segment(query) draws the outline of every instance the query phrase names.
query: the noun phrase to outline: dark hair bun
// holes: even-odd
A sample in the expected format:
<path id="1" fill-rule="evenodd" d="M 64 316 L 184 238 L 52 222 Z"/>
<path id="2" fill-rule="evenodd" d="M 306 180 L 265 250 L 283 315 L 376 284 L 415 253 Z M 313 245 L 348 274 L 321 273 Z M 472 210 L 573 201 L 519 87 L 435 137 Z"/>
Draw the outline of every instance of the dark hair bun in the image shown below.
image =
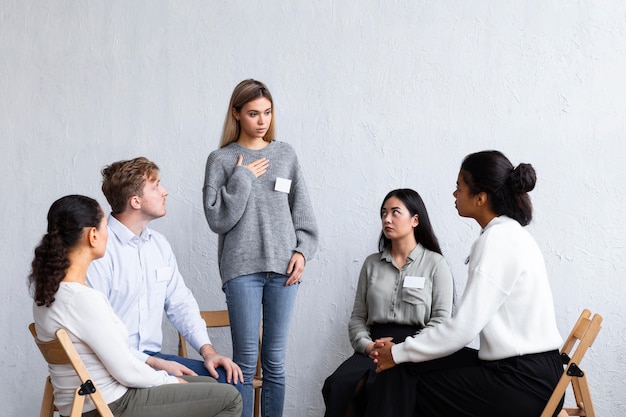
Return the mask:
<path id="1" fill-rule="evenodd" d="M 517 167 L 513 169 L 509 175 L 507 182 L 512 192 L 516 194 L 520 194 L 529 192 L 533 190 L 536 184 L 536 172 L 531 164 L 524 163 L 520 163 Z"/>

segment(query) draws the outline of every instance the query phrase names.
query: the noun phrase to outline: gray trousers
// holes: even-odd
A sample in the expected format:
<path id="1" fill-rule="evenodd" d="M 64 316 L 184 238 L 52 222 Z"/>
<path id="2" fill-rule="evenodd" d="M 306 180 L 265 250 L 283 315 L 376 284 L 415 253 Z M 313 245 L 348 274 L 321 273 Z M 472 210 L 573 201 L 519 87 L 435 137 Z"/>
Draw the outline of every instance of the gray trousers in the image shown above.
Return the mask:
<path id="1" fill-rule="evenodd" d="M 183 379 L 190 383 L 184 384 L 167 384 L 155 387 L 140 389 L 131 388 L 119 399 L 109 404 L 110 409 L 115 417 L 177 417 L 181 416 L 188 417 L 240 417 L 242 410 L 242 400 L 239 392 L 231 384 L 218 383 L 213 378 L 205 377 L 184 376 Z M 99 417 L 97 410 L 81 414 L 85 417 Z"/>

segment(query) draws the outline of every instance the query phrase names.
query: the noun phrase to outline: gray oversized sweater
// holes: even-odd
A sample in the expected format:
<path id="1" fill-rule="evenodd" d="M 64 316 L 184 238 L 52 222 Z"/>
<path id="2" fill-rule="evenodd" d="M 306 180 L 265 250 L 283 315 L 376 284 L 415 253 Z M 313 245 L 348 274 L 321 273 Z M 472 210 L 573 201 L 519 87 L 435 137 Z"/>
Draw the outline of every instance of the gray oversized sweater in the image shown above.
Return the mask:
<path id="1" fill-rule="evenodd" d="M 234 143 L 212 152 L 207 159 L 203 192 L 205 216 L 212 231 L 218 234 L 218 259 L 222 283 L 239 276 L 261 272 L 274 272 L 286 275 L 288 264 L 294 252 L 301 252 L 307 261 L 315 255 L 318 243 L 318 230 L 309 196 L 297 157 L 292 147 L 284 142 L 274 141 L 261 150 L 251 150 Z M 269 159 L 268 171 L 258 178 L 244 166 L 262 157 Z M 278 177 L 279 187 L 282 180 L 292 180 L 288 192 L 275 190 Z M 239 155 L 243 156 L 242 166 L 235 166 Z"/>

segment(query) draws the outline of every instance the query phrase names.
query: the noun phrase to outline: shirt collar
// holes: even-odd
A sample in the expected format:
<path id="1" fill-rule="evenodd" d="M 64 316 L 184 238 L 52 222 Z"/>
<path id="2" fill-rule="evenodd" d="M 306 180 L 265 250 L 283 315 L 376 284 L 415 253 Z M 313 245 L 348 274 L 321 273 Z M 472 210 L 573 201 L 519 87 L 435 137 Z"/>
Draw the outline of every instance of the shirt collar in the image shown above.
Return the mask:
<path id="1" fill-rule="evenodd" d="M 424 253 L 425 249 L 422 245 L 418 243 L 414 249 L 410 252 L 408 256 L 407 263 L 410 263 L 417 259 Z M 388 245 L 381 253 L 380 259 L 392 263 L 391 249 Z"/>
<path id="2" fill-rule="evenodd" d="M 141 232 L 140 236 L 136 236 L 133 232 L 111 214 L 108 218 L 108 228 L 117 238 L 123 245 L 130 244 L 136 244 L 143 243 L 149 240 L 152 235 L 152 231 L 147 227 Z"/>

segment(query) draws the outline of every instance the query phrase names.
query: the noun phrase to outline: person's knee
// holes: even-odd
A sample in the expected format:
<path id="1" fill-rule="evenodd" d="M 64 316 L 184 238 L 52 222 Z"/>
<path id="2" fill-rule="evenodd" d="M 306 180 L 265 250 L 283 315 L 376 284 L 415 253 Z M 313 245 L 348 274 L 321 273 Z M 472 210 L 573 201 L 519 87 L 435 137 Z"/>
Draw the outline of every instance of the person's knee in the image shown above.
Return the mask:
<path id="1" fill-rule="evenodd" d="M 225 398 L 230 410 L 239 412 L 240 413 L 243 407 L 243 402 L 241 394 L 235 387 L 231 385 L 224 386 L 228 388 Z"/>
<path id="2" fill-rule="evenodd" d="M 283 377 L 285 373 L 285 364 L 284 357 L 273 357 L 275 358 L 269 357 L 271 358 L 263 358 L 262 365 L 263 363 L 263 375 L 269 378 L 276 377 Z"/>
<path id="3" fill-rule="evenodd" d="M 257 363 L 256 361 L 248 363 L 248 361 L 237 361 L 236 363 L 240 368 L 244 377 L 244 380 L 251 383 L 253 379 L 256 372 L 256 367 Z"/>

